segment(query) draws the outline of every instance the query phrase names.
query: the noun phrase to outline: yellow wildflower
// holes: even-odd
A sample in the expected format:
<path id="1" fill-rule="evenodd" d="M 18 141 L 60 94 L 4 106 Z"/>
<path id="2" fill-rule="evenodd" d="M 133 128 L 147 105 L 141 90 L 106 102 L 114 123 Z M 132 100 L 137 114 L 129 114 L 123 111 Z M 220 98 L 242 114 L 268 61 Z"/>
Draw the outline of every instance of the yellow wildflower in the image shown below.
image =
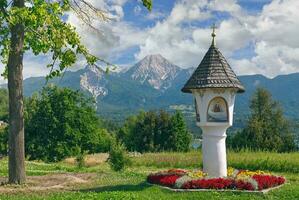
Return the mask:
<path id="1" fill-rule="evenodd" d="M 200 170 L 196 171 L 194 171 L 188 172 L 188 176 L 192 178 L 201 178 L 207 175 L 207 174 Z"/>
<path id="2" fill-rule="evenodd" d="M 255 171 L 243 170 L 239 172 L 237 176 L 237 178 L 251 177 L 255 175 L 259 175 L 270 174 L 260 170 Z"/>
<path id="3" fill-rule="evenodd" d="M 227 172 L 227 176 L 231 176 L 229 177 L 233 176 L 235 169 L 231 167 L 228 167 Z"/>

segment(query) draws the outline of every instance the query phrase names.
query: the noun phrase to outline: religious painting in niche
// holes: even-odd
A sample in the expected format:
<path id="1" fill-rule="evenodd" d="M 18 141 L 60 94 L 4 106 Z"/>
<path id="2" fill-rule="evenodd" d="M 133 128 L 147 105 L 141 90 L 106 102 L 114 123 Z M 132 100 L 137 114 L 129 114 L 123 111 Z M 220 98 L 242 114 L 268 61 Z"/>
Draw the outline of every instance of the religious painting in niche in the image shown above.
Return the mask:
<path id="1" fill-rule="evenodd" d="M 196 115 L 196 121 L 199 122 L 200 122 L 200 116 L 197 103 L 196 98 L 194 98 L 195 107 Z"/>
<path id="2" fill-rule="evenodd" d="M 220 97 L 215 97 L 217 98 L 212 99 L 209 104 L 207 116 L 207 120 L 210 122 L 227 122 L 228 120 L 228 112 L 227 105 L 225 99 L 224 99 Z"/>

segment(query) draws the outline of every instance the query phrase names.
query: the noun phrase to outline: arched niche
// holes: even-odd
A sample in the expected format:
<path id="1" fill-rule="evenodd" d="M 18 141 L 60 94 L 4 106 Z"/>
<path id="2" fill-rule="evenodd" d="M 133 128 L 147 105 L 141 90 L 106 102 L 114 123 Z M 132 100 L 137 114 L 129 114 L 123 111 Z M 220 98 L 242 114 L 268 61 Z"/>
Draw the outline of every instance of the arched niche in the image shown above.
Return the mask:
<path id="1" fill-rule="evenodd" d="M 196 114 L 196 121 L 199 122 L 200 122 L 200 119 L 199 108 L 195 97 L 194 99 L 195 108 Z"/>
<path id="2" fill-rule="evenodd" d="M 228 106 L 226 100 L 222 97 L 214 97 L 209 103 L 207 111 L 207 121 L 210 122 L 228 122 L 228 117 L 229 115 L 228 110 Z"/>

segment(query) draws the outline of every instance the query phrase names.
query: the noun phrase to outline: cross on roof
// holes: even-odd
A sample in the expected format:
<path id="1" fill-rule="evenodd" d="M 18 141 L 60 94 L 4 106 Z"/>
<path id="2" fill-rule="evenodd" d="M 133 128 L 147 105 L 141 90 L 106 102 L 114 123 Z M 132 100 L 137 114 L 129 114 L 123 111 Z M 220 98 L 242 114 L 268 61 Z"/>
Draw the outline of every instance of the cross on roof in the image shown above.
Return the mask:
<path id="1" fill-rule="evenodd" d="M 212 34 L 211 35 L 213 39 L 212 40 L 212 45 L 215 46 L 215 39 L 216 35 L 215 30 L 217 28 L 215 24 L 215 23 L 211 26 L 212 30 Z"/>

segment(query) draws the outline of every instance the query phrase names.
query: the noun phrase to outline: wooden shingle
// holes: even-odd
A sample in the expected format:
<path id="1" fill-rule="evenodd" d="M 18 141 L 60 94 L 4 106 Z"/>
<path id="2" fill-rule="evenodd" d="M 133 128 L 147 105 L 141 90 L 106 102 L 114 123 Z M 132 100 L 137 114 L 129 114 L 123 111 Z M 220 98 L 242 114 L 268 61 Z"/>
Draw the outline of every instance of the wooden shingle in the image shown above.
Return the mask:
<path id="1" fill-rule="evenodd" d="M 212 44 L 199 65 L 185 85 L 182 89 L 182 92 L 191 93 L 191 89 L 217 88 L 236 88 L 238 93 L 242 93 L 246 90 L 239 80 L 224 57 L 219 50 L 212 41 Z"/>

